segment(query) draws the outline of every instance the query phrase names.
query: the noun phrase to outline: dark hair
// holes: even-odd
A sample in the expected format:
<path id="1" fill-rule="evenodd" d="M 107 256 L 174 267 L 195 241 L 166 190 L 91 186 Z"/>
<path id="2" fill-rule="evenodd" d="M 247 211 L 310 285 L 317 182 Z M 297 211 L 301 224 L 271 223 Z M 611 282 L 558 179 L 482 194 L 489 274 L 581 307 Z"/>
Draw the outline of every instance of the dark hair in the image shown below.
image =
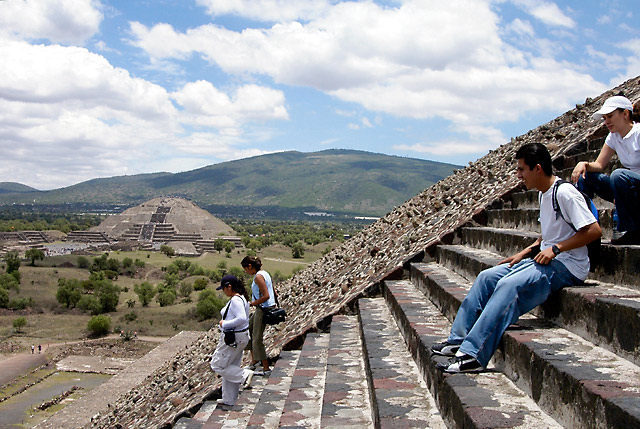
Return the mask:
<path id="1" fill-rule="evenodd" d="M 637 102 L 633 104 L 633 110 L 630 114 L 630 118 L 632 122 L 640 122 L 640 101 L 637 101 Z"/>
<path id="2" fill-rule="evenodd" d="M 255 269 L 259 271 L 261 269 L 262 263 L 259 257 L 255 256 L 245 256 L 241 262 L 241 267 L 246 267 L 250 265 Z"/>
<path id="3" fill-rule="evenodd" d="M 231 283 L 232 290 L 237 293 L 241 295 L 245 298 L 246 301 L 249 301 L 249 297 L 245 287 L 241 279 L 236 279 L 236 281 L 232 282 Z"/>
<path id="4" fill-rule="evenodd" d="M 531 169 L 535 168 L 536 165 L 540 165 L 547 176 L 552 176 L 552 162 L 550 153 L 544 145 L 540 143 L 531 143 L 523 146 L 518 149 L 515 155 L 515 159 L 523 159 L 525 164 Z"/>

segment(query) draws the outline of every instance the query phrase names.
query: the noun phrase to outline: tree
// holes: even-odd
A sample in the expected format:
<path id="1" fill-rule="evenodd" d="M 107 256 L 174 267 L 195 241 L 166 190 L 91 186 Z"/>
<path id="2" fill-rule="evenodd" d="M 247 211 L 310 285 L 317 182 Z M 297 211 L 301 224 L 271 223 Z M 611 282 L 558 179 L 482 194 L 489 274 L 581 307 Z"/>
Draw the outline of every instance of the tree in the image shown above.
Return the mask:
<path id="1" fill-rule="evenodd" d="M 31 266 L 35 266 L 35 260 L 43 260 L 44 258 L 44 253 L 41 249 L 31 248 L 32 249 L 28 249 L 25 253 L 26 258 L 31 260 Z"/>
<path id="2" fill-rule="evenodd" d="M 81 268 L 85 269 L 89 268 L 90 264 L 89 259 L 84 256 L 78 256 L 77 259 L 77 263 L 79 268 Z"/>
<path id="3" fill-rule="evenodd" d="M 106 335 L 110 331 L 111 327 L 111 318 L 106 315 L 98 315 L 92 317 L 87 324 L 87 328 L 92 335 L 97 336 Z"/>
<path id="4" fill-rule="evenodd" d="M 224 249 L 226 253 L 230 253 L 235 249 L 235 245 L 231 242 L 229 241 L 225 241 L 224 244 Z"/>
<path id="5" fill-rule="evenodd" d="M 292 245 L 292 256 L 294 259 L 297 258 L 301 258 L 304 256 L 305 250 L 304 246 L 301 242 L 297 242 Z"/>
<path id="6" fill-rule="evenodd" d="M 218 239 L 214 240 L 214 249 L 220 253 L 224 248 L 224 240 L 220 238 L 216 238 Z"/>
<path id="7" fill-rule="evenodd" d="M 100 304 L 101 310 L 104 313 L 115 311 L 119 302 L 120 288 L 109 280 L 103 280 L 100 284 L 96 289 L 97 294 L 97 298 Z"/>
<path id="8" fill-rule="evenodd" d="M 193 284 L 186 281 L 184 281 L 180 283 L 179 290 L 181 296 L 184 297 L 189 297 L 193 290 L 194 289 Z"/>
<path id="9" fill-rule="evenodd" d="M 6 273 L 10 274 L 18 271 L 21 264 L 21 262 L 17 251 L 10 251 L 6 253 L 4 258 L 6 265 Z"/>
<path id="10" fill-rule="evenodd" d="M 155 287 L 148 282 L 145 281 L 139 285 L 138 284 L 134 285 L 134 291 L 138 296 L 141 303 L 143 307 L 147 307 L 155 295 L 156 291 Z"/>
<path id="11" fill-rule="evenodd" d="M 208 283 L 209 282 L 207 278 L 204 278 L 200 277 L 202 278 L 197 278 L 194 282 L 193 286 L 196 291 L 200 291 L 205 289 Z"/>
<path id="12" fill-rule="evenodd" d="M 160 249 L 160 253 L 161 252 L 165 254 L 169 257 L 171 257 L 175 255 L 175 250 L 171 247 L 167 245 L 161 245 Z"/>
<path id="13" fill-rule="evenodd" d="M 8 291 L 0 286 L 0 308 L 7 308 L 9 304 L 9 298 Z"/>
<path id="14" fill-rule="evenodd" d="M 27 325 L 27 322 L 25 317 L 21 316 L 13 320 L 13 326 L 16 331 L 16 332 L 20 332 L 21 328 L 22 328 Z"/>
<path id="15" fill-rule="evenodd" d="M 17 292 L 21 291 L 20 290 L 18 281 L 13 274 L 14 273 L 10 274 L 2 273 L 4 274 L 0 274 L 0 288 L 2 288 L 8 290 L 14 289 Z"/>
<path id="16" fill-rule="evenodd" d="M 67 309 L 68 308 L 74 308 L 82 296 L 81 290 L 82 284 L 79 280 L 75 279 L 70 279 L 60 278 L 58 281 L 58 289 L 56 293 L 56 299 L 61 305 L 65 305 Z"/>

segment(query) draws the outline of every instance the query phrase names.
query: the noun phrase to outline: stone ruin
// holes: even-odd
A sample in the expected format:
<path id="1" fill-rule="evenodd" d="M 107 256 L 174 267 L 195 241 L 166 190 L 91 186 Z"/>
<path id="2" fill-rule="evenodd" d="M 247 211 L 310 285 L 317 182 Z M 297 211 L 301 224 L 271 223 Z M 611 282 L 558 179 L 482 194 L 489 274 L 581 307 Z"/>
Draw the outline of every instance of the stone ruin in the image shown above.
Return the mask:
<path id="1" fill-rule="evenodd" d="M 640 78 L 634 78 L 594 99 L 589 99 L 557 118 L 514 139 L 420 193 L 379 220 L 278 287 L 281 305 L 285 307 L 289 316 L 285 324 L 266 328 L 265 341 L 270 356 L 276 356 L 283 350 L 299 348 L 306 334 L 322 329 L 333 315 L 351 312 L 357 298 L 376 293 L 382 280 L 401 278 L 405 264 L 412 261 L 422 261 L 436 244 L 453 242 L 455 230 L 486 215 L 486 210 L 497 204 L 500 199 L 520 189 L 520 184 L 515 174 L 515 152 L 523 144 L 537 142 L 546 144 L 556 162 L 589 140 L 605 136 L 608 132 L 601 122 L 591 121 L 591 114 L 599 108 L 605 99 L 622 91 L 633 101 L 640 99 Z M 220 386 L 220 380 L 212 375 L 208 359 L 218 340 L 218 333 L 209 331 L 200 336 L 146 378 L 142 383 L 125 395 L 109 403 L 106 409 L 93 417 L 87 426 L 101 428 L 124 427 L 171 427 L 181 415 L 196 408 Z"/>
<path id="2" fill-rule="evenodd" d="M 120 214 L 111 215 L 99 225 L 87 231 L 75 231 L 68 234 L 67 241 L 74 241 L 111 244 L 115 242 L 128 243 L 145 248 L 152 248 L 161 244 L 167 244 L 174 248 L 178 254 L 187 255 L 193 255 L 200 254 L 206 251 L 214 252 L 213 244 L 216 239 L 221 238 L 239 245 L 240 241 L 233 229 L 220 220 L 191 202 L 181 198 L 169 197 L 159 197 L 128 209 Z"/>

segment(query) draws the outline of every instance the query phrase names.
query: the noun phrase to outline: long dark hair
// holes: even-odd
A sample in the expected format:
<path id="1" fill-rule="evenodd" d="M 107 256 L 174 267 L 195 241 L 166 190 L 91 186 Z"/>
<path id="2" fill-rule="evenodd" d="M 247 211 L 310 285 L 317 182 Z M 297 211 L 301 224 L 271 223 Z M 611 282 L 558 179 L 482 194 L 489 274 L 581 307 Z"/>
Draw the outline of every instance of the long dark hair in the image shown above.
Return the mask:
<path id="1" fill-rule="evenodd" d="M 233 291 L 241 295 L 245 298 L 246 301 L 249 301 L 249 297 L 245 287 L 241 279 L 236 278 L 236 281 L 230 282 L 231 287 Z"/>

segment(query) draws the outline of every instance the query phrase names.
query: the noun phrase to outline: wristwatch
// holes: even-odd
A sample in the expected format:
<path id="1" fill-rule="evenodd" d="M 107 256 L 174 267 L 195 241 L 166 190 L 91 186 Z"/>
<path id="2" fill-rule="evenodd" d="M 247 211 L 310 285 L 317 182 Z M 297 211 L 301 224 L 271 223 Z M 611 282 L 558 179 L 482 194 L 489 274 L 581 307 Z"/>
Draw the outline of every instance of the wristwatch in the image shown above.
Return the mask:
<path id="1" fill-rule="evenodd" d="M 553 253 L 557 256 L 558 255 L 562 252 L 557 246 L 557 245 L 553 244 L 551 248 L 552 248 Z"/>

